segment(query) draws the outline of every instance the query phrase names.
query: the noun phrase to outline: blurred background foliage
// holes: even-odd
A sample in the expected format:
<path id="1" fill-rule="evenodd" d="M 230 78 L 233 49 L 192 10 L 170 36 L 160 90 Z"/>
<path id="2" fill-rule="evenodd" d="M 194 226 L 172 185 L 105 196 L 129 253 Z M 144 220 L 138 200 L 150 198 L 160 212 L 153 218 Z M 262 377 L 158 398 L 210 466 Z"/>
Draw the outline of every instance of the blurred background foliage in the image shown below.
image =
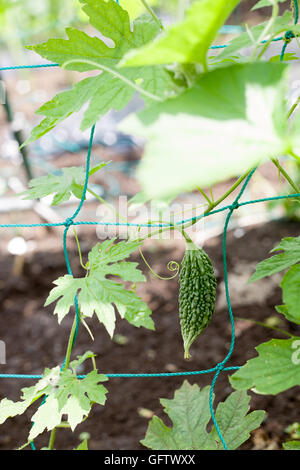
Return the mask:
<path id="1" fill-rule="evenodd" d="M 64 29 L 69 26 L 77 26 L 86 24 L 87 20 L 86 16 L 81 10 L 79 0 L 0 0 L 0 25 L 1 29 L 0 40 L 0 47 L 8 47 L 12 52 L 26 44 L 43 40 L 55 36 L 60 36 L 64 33 Z M 194 0 L 149 0 L 149 3 L 163 14 L 180 18 L 183 16 L 185 10 Z M 139 0 L 118 0 L 122 7 L 126 9 L 132 19 L 145 12 L 142 2 Z"/>

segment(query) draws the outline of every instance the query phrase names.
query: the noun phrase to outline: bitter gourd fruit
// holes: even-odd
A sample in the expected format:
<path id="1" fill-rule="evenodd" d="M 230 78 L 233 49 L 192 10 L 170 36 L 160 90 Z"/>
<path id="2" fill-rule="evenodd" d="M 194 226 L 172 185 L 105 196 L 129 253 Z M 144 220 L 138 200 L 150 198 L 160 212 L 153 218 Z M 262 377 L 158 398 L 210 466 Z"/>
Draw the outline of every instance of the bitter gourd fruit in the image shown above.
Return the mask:
<path id="1" fill-rule="evenodd" d="M 180 288 L 179 295 L 179 311 L 181 331 L 184 345 L 184 356 L 186 359 L 190 358 L 189 350 L 192 344 L 209 324 L 213 314 L 215 306 L 217 284 L 212 263 L 210 259 L 203 249 L 199 248 L 193 243 L 187 243 L 187 248 L 182 261 L 179 279 Z"/>

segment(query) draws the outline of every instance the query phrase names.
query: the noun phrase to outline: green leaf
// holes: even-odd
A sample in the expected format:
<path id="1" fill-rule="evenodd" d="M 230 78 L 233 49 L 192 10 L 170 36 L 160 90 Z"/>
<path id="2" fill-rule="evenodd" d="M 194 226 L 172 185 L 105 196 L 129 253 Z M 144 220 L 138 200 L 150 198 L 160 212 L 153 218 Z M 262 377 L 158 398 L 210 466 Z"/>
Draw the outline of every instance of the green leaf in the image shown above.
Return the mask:
<path id="1" fill-rule="evenodd" d="M 119 0 L 119 4 L 127 11 L 131 19 L 134 19 L 138 17 L 142 14 L 146 12 L 146 10 L 144 6 L 141 1 L 137 2 L 136 0 Z M 148 0 L 148 3 L 152 6 L 154 6 L 158 4 L 159 0 Z"/>
<path id="2" fill-rule="evenodd" d="M 69 367 L 74 371 L 72 372 L 76 373 L 77 368 L 84 362 L 88 359 L 96 357 L 96 355 L 90 351 L 88 351 L 82 355 L 77 357 L 77 360 L 75 360 L 71 361 Z"/>
<path id="3" fill-rule="evenodd" d="M 101 70 L 102 74 L 87 78 L 76 84 L 71 90 L 60 93 L 40 108 L 37 113 L 46 118 L 34 128 L 26 144 L 40 138 L 72 114 L 79 111 L 85 104 L 89 103 L 81 125 L 83 131 L 94 124 L 111 109 L 121 110 L 129 103 L 136 91 L 137 82 L 140 89 L 144 90 L 143 98 L 147 102 L 163 98 L 170 92 L 174 92 L 175 87 L 169 74 L 163 67 L 158 66 L 135 69 L 117 70 L 118 63 L 130 49 L 139 47 L 154 39 L 160 30 L 155 22 L 147 17 L 143 17 L 134 21 L 132 32 L 128 13 L 114 0 L 82 0 L 84 12 L 88 15 L 91 25 L 95 27 L 102 36 L 111 41 L 109 45 L 103 39 L 96 36 L 92 37 L 82 31 L 72 28 L 66 30 L 69 39 L 51 39 L 43 44 L 27 47 L 46 59 L 55 62 L 69 70 L 75 70 L 81 72 L 93 70 Z"/>
<path id="4" fill-rule="evenodd" d="M 280 306 L 275 306 L 276 311 L 279 313 L 284 315 L 287 320 L 293 322 L 297 324 L 300 324 L 300 320 L 299 316 L 295 317 L 289 313 L 288 308 L 286 305 L 278 305 Z"/>
<path id="5" fill-rule="evenodd" d="M 144 446 L 156 450 L 219 450 L 223 447 L 214 427 L 211 432 L 207 432 L 207 426 L 211 418 L 209 404 L 210 387 L 205 387 L 201 390 L 197 385 L 190 385 L 186 380 L 180 389 L 176 391 L 173 400 L 161 399 L 161 403 L 173 424 L 172 428 L 167 427 L 158 417 L 154 416 L 149 424 L 145 439 L 141 442 Z M 225 402 L 218 405 L 216 415 L 220 429 L 230 450 L 235 449 L 248 439 L 251 431 L 259 426 L 264 417 L 264 411 L 256 411 L 248 414 L 250 397 L 244 392 L 235 392 L 229 396 Z"/>
<path id="6" fill-rule="evenodd" d="M 283 442 L 283 446 L 284 450 L 300 450 L 300 441 L 288 441 L 284 443 Z"/>
<path id="7" fill-rule="evenodd" d="M 57 301 L 54 313 L 58 315 L 58 319 L 60 323 L 68 313 L 74 302 L 75 295 L 80 291 L 78 297 L 81 313 L 86 317 L 92 317 L 95 312 L 99 320 L 103 324 L 112 338 L 115 328 L 115 315 L 114 304 L 122 317 L 138 328 L 142 326 L 149 329 L 154 329 L 154 325 L 150 316 L 151 312 L 145 303 L 132 291 L 128 290 L 121 284 L 105 277 L 109 275 L 117 276 L 126 281 L 136 283 L 145 281 L 144 277 L 137 267 L 137 263 L 121 261 L 125 259 L 142 244 L 138 241 L 129 242 L 123 241 L 113 245 L 113 240 L 107 240 L 102 243 L 96 244 L 89 254 L 88 269 L 88 275 L 83 278 L 75 278 L 69 275 L 62 276 L 53 283 L 57 286 L 50 293 L 45 305 Z"/>
<path id="8" fill-rule="evenodd" d="M 265 7 L 273 6 L 275 2 L 276 3 L 282 3 L 286 1 L 287 0 L 261 0 L 251 9 L 254 10 Z"/>
<path id="9" fill-rule="evenodd" d="M 61 371 L 59 366 L 52 369 L 46 369 L 41 379 L 33 386 L 22 390 L 21 400 L 18 402 L 13 402 L 4 398 L 0 403 L 0 424 L 2 424 L 6 419 L 23 413 L 35 402 L 42 397 L 46 397 L 32 417 L 33 424 L 29 434 L 29 440 L 33 440 L 40 434 L 46 430 L 50 431 L 60 424 L 64 415 L 67 415 L 67 421 L 73 430 L 89 413 L 93 403 L 104 405 L 106 400 L 107 389 L 99 383 L 109 380 L 105 375 L 98 374 L 97 370 L 88 373 L 84 379 L 78 379 L 75 372 L 69 369 Z M 73 367 L 82 363 L 90 357 L 94 356 L 92 352 L 88 352 L 71 363 Z"/>
<path id="10" fill-rule="evenodd" d="M 88 441 L 89 440 L 85 439 L 78 445 L 78 447 L 73 450 L 81 451 L 85 450 L 89 450 L 88 447 Z"/>
<path id="11" fill-rule="evenodd" d="M 122 65 L 126 67 L 159 64 L 166 64 L 177 63 L 186 64 L 195 62 L 206 64 L 206 54 L 218 31 L 236 6 L 240 0 L 216 0 L 212 3 L 211 0 L 198 0 L 189 8 L 183 21 L 172 26 L 160 37 L 155 41 L 143 47 L 136 51 L 130 51 L 125 57 Z"/>
<path id="12" fill-rule="evenodd" d="M 238 390 L 253 389 L 256 393 L 265 394 L 277 394 L 297 385 L 300 385 L 299 351 L 300 347 L 300 343 L 299 339 L 294 338 L 286 340 L 274 339 L 260 345 L 256 348 L 258 352 L 259 356 L 249 360 L 241 369 L 231 376 L 230 381 L 233 387 Z"/>
<path id="13" fill-rule="evenodd" d="M 58 402 L 53 395 L 48 395 L 44 403 L 39 407 L 32 417 L 33 424 L 30 431 L 29 436 L 29 440 L 32 440 L 45 431 L 45 430 L 50 431 L 52 430 L 61 423 L 62 415 L 59 411 L 58 406 Z"/>
<path id="14" fill-rule="evenodd" d="M 50 195 L 54 195 L 52 206 L 55 206 L 69 200 L 72 194 L 78 199 L 82 198 L 85 180 L 86 176 L 85 171 L 82 167 L 65 167 L 67 168 L 62 168 L 59 174 L 51 174 L 33 179 L 29 182 L 29 189 L 24 192 L 19 194 L 21 196 L 26 200 L 30 200 L 39 199 Z M 104 162 L 91 169 L 89 175 L 90 177 L 109 163 Z"/>
<path id="15" fill-rule="evenodd" d="M 290 268 L 283 278 L 281 283 L 281 287 L 283 292 L 283 300 L 286 306 L 289 316 L 293 318 L 295 323 L 300 324 L 300 298 L 299 294 L 300 284 L 300 265 L 297 265 Z"/>
<path id="16" fill-rule="evenodd" d="M 289 61 L 298 61 L 299 59 L 295 52 L 291 52 L 293 53 L 285 53 L 284 57 L 284 61 L 286 62 Z M 282 61 L 281 55 L 277 55 L 272 57 L 271 57 L 269 61 L 273 63 L 278 63 Z"/>
<path id="17" fill-rule="evenodd" d="M 225 402 L 219 404 L 216 413 L 216 419 L 225 441 L 229 449 L 233 450 L 236 449 L 249 439 L 251 431 L 259 427 L 263 420 L 266 412 L 259 410 L 254 411 L 248 415 L 250 399 L 246 392 L 237 391 L 228 396 Z M 222 449 L 223 445 L 214 426 L 212 433 L 212 435 L 217 443 L 218 448 Z"/>
<path id="18" fill-rule="evenodd" d="M 140 135 L 148 139 L 144 155 L 138 171 L 139 180 L 146 195 L 152 198 L 163 198 L 213 184 L 241 174 L 246 171 L 272 157 L 284 154 L 287 147 L 287 123 L 284 97 L 287 83 L 286 66 L 278 64 L 256 63 L 257 64 L 235 65 L 212 71 L 201 78 L 194 86 L 175 98 L 167 100 L 161 105 L 156 105 L 142 112 L 136 117 L 129 117 L 121 126 L 122 130 Z"/>
<path id="19" fill-rule="evenodd" d="M 229 42 L 227 47 L 222 50 L 216 57 L 216 60 L 224 59 L 232 56 L 243 49 L 253 46 L 253 40 L 258 41 L 261 35 L 265 29 L 269 21 L 253 26 L 250 30 L 251 36 L 247 31 L 234 38 Z M 288 30 L 292 30 L 293 32 L 297 33 L 299 29 L 299 25 L 290 24 L 292 20 L 292 13 L 289 11 L 285 11 L 283 15 L 279 16 L 275 19 L 271 29 L 268 33 L 276 36 Z"/>
<path id="20" fill-rule="evenodd" d="M 270 276 L 276 273 L 286 269 L 300 261 L 300 237 L 295 238 L 289 237 L 281 240 L 280 244 L 274 248 L 271 252 L 274 252 L 282 250 L 285 252 L 281 254 L 278 254 L 263 261 L 258 264 L 256 268 L 256 272 L 252 276 L 249 282 L 256 281 L 267 276 Z"/>
<path id="21" fill-rule="evenodd" d="M 23 414 L 29 406 L 50 390 L 52 389 L 52 384 L 56 384 L 58 379 L 59 373 L 59 367 L 52 369 L 45 369 L 43 376 L 43 378 L 38 381 L 36 385 L 22 389 L 21 401 L 17 402 L 14 402 L 5 398 L 0 401 L 0 425 L 4 422 L 9 418 L 18 415 Z"/>
<path id="22" fill-rule="evenodd" d="M 60 175 L 51 174 L 33 179 L 29 183 L 29 189 L 26 191 L 20 194 L 25 200 L 32 200 L 42 198 L 49 195 L 54 195 L 52 205 L 55 206 L 69 200 L 72 194 L 79 198 L 82 197 L 83 187 L 85 176 L 84 169 L 81 167 L 66 167 L 68 168 L 62 168 Z M 78 191 L 78 186 L 81 186 L 81 191 Z"/>

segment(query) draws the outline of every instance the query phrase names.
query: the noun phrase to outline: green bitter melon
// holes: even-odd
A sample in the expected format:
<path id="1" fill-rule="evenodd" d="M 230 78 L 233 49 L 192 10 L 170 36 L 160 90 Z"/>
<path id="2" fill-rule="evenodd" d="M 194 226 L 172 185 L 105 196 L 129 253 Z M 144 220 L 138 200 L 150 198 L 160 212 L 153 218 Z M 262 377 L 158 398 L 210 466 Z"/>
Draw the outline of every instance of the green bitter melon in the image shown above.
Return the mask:
<path id="1" fill-rule="evenodd" d="M 205 251 L 198 247 L 193 243 L 187 243 L 187 248 L 181 264 L 181 268 L 179 280 L 180 287 L 179 300 L 179 311 L 181 331 L 184 344 L 184 356 L 186 359 L 190 358 L 189 350 L 192 344 L 209 324 L 214 311 L 216 298 L 216 290 L 217 284 L 212 263 Z"/>

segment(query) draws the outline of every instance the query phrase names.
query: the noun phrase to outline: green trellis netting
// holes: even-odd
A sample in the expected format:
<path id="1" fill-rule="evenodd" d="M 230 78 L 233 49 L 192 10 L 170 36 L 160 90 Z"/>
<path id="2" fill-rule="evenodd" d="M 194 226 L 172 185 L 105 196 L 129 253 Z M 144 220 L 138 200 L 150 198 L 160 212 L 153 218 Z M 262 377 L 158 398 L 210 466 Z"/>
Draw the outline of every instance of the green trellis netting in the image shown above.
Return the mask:
<path id="1" fill-rule="evenodd" d="M 265 198 L 241 202 L 239 202 L 251 178 L 255 171 L 255 168 L 248 176 L 243 185 L 238 195 L 232 204 L 223 207 L 198 216 L 180 221 L 176 225 L 183 227 L 187 224 L 200 220 L 201 218 L 211 216 L 217 213 L 227 211 L 223 234 L 223 263 L 226 297 L 231 327 L 231 345 L 228 353 L 224 360 L 213 367 L 205 370 L 184 372 L 168 373 L 144 373 L 130 374 L 126 373 L 118 374 L 105 374 L 107 377 L 112 378 L 120 377 L 125 378 L 151 378 L 199 375 L 212 373 L 213 377 L 210 390 L 209 404 L 212 419 L 224 448 L 228 451 L 228 448 L 217 423 L 213 407 L 213 394 L 216 381 L 221 372 L 226 371 L 240 370 L 240 366 L 232 367 L 225 367 L 233 352 L 235 344 L 235 331 L 234 318 L 231 306 L 228 279 L 227 262 L 226 243 L 228 227 L 233 212 L 242 206 L 258 203 L 277 200 L 282 200 L 290 198 L 300 197 L 300 193 L 269 198 Z M 86 174 L 83 194 L 79 204 L 75 212 L 63 222 L 59 223 L 23 224 L 0 224 L 0 228 L 65 227 L 63 237 L 63 247 L 68 274 L 72 275 L 67 246 L 67 237 L 70 227 L 82 225 L 91 226 L 123 226 L 157 228 L 173 228 L 175 225 L 167 224 L 147 224 L 96 222 L 75 221 L 75 220 L 81 210 L 85 200 L 89 177 L 90 163 L 95 127 L 94 125 L 91 130 L 89 145 L 86 161 Z M 55 63 L 50 64 L 30 65 L 6 67 L 0 67 L 0 72 L 3 71 L 25 69 L 33 69 L 49 67 L 57 67 L 60 65 Z M 284 61 L 284 56 L 288 43 L 295 37 L 291 31 L 287 31 L 284 35 L 275 39 L 275 41 L 283 41 L 283 45 L 281 53 L 281 61 Z M 6 374 L 0 374 L 0 378 L 5 379 L 40 379 L 42 375 Z M 74 301 L 76 314 L 74 324 L 75 332 L 73 346 L 76 340 L 80 321 L 78 299 L 76 295 Z M 299 17 L 299 9 L 298 0 L 293 0 L 295 15 L 295 24 L 297 24 Z M 220 45 L 216 46 L 211 46 L 211 49 L 219 49 L 227 47 L 227 45 Z M 31 446 L 33 450 L 37 449 L 32 441 Z M 78 378 L 86 377 L 83 375 Z"/>

